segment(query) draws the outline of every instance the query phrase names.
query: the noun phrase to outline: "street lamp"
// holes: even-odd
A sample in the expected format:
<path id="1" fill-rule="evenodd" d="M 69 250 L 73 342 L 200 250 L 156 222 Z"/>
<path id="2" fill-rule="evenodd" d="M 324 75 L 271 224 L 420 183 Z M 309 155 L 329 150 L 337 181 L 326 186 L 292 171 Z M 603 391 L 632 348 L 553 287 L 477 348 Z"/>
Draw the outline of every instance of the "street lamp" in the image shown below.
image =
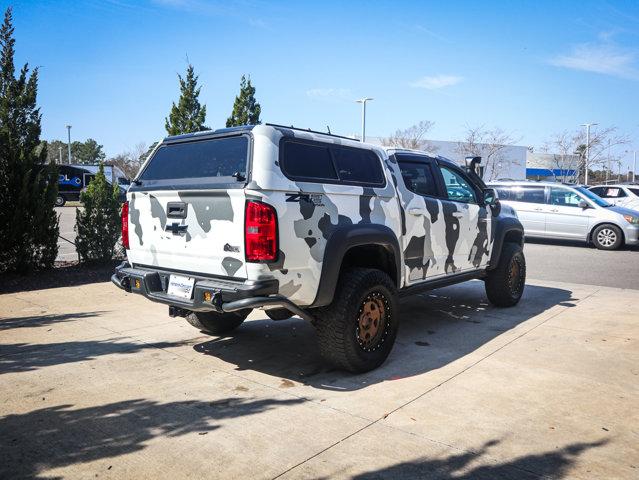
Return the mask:
<path id="1" fill-rule="evenodd" d="M 70 125 L 66 125 L 66 127 L 68 131 L 68 164 L 71 164 L 71 138 L 70 134 L 72 126 Z"/>
<path id="2" fill-rule="evenodd" d="M 597 123 L 585 123 L 587 124 L 582 124 L 580 125 L 586 127 L 587 140 L 586 147 L 585 171 L 585 182 L 584 182 L 587 186 L 588 182 L 589 156 L 590 140 L 590 130 L 591 126 L 595 126 L 599 124 Z"/>
<path id="3" fill-rule="evenodd" d="M 355 101 L 357 102 L 355 103 L 361 103 L 362 105 L 362 135 L 361 133 L 362 142 L 365 142 L 366 138 L 365 136 L 366 116 L 366 103 L 375 99 L 368 97 L 366 97 Z"/>

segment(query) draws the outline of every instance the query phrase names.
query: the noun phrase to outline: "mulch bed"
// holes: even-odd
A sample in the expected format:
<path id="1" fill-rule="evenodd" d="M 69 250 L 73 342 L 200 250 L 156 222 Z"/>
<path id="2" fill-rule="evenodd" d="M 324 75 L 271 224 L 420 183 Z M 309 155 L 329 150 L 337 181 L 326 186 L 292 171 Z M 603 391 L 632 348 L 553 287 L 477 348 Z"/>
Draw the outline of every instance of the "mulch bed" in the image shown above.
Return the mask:
<path id="1" fill-rule="evenodd" d="M 114 260 L 107 263 L 83 265 L 75 261 L 65 261 L 55 262 L 54 268 L 50 270 L 34 272 L 27 274 L 6 273 L 0 276 L 0 294 L 73 286 L 108 281 L 113 273 L 115 268 L 123 260 Z"/>

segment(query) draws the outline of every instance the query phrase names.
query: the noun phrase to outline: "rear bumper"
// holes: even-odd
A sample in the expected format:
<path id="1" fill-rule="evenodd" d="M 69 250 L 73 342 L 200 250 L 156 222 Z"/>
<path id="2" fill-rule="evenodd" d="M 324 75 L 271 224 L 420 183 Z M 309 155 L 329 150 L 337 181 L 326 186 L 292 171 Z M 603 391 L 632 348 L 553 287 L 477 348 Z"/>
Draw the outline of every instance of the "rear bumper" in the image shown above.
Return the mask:
<path id="1" fill-rule="evenodd" d="M 278 294 L 279 282 L 275 279 L 259 281 L 235 281 L 219 278 L 199 277 L 195 275 L 188 275 L 196 278 L 192 298 L 187 300 L 166 294 L 169 276 L 172 272 L 156 269 L 136 267 L 132 268 L 126 261 L 116 268 L 111 278 L 112 283 L 125 291 L 141 295 L 152 301 L 190 311 L 213 312 L 230 312 L 247 308 L 257 308 L 265 306 L 280 306 L 286 308 L 302 318 L 313 321 L 310 315 L 285 297 Z M 205 292 L 209 292 L 212 296 L 210 301 L 204 300 Z"/>
<path id="2" fill-rule="evenodd" d="M 639 225 L 629 225 L 624 228 L 624 233 L 625 241 L 626 245 L 634 246 L 635 245 L 639 245 Z"/>

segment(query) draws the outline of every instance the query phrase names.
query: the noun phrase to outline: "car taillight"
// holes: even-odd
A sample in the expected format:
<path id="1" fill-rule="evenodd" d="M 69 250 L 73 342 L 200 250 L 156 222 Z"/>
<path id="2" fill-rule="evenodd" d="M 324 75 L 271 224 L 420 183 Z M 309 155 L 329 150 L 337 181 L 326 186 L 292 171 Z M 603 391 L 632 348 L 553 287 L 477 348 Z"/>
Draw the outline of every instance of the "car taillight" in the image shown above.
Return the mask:
<path id="1" fill-rule="evenodd" d="M 245 250 L 246 260 L 250 262 L 265 262 L 277 260 L 277 220 L 276 213 L 273 207 L 264 203 L 253 201 L 247 201 L 245 213 Z"/>
<path id="2" fill-rule="evenodd" d="M 128 222 L 129 206 L 128 201 L 122 205 L 121 218 L 121 229 L 122 243 L 125 249 L 129 249 L 129 226 Z"/>

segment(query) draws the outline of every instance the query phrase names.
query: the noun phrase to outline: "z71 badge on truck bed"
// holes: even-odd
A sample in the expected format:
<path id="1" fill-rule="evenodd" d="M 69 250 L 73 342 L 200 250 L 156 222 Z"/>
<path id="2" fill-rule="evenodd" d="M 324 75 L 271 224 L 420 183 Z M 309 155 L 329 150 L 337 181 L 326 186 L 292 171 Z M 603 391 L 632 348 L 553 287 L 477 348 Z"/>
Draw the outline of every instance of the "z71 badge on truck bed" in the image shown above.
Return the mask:
<path id="1" fill-rule="evenodd" d="M 380 147 L 337 136 L 267 124 L 168 137 L 152 153 L 129 190 L 122 212 L 122 236 L 129 260 L 118 267 L 111 280 L 121 288 L 168 305 L 171 316 L 184 316 L 194 326 L 215 336 L 237 328 L 254 308 L 262 308 L 274 321 L 297 315 L 316 325 L 322 355 L 335 366 L 354 372 L 364 372 L 382 364 L 391 351 L 399 326 L 399 296 L 473 279 L 484 279 L 489 301 L 498 306 L 513 306 L 519 301 L 524 288 L 526 267 L 523 252 L 523 229 L 513 210 L 500 204 L 493 189 L 487 189 L 477 173 L 478 159 L 469 160 L 465 168 L 443 158 L 416 151 Z"/>

